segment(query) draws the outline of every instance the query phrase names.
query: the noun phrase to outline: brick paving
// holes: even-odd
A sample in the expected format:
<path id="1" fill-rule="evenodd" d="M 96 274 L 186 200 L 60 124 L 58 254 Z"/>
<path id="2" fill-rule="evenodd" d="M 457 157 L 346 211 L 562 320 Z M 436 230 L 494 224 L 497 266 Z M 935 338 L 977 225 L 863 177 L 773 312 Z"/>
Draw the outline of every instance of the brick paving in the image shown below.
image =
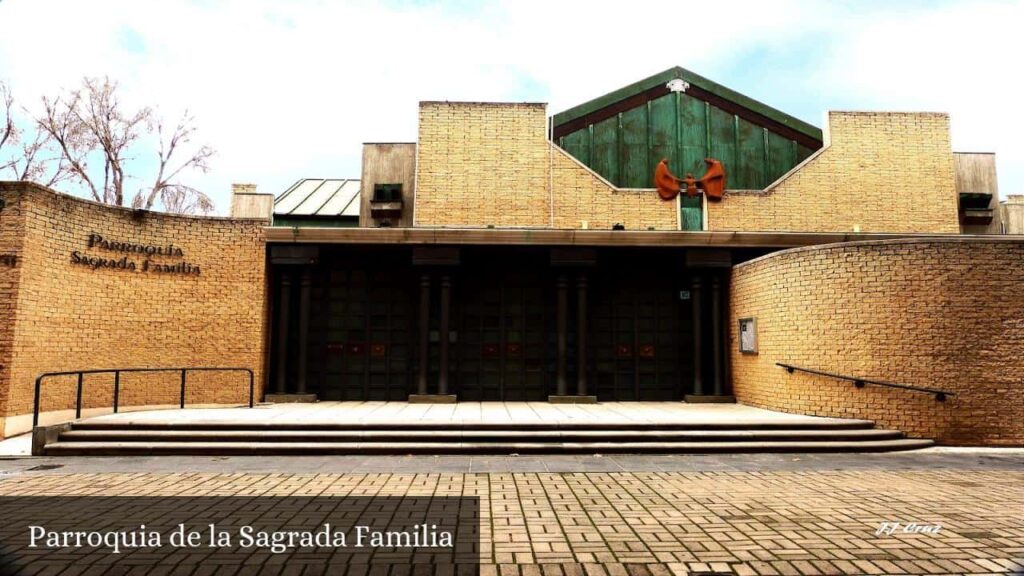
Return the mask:
<path id="1" fill-rule="evenodd" d="M 989 574 L 1024 573 L 1024 471 L 944 469 L 940 470 L 867 470 L 663 472 L 294 474 L 290 473 L 63 473 L 24 472 L 0 478 L 0 496 L 31 495 L 204 496 L 219 495 L 344 496 L 476 496 L 481 499 L 482 574 L 501 576 L 659 574 Z M 875 535 L 882 521 L 942 526 L 938 534 Z M 286 573 L 286 564 L 260 573 Z"/>

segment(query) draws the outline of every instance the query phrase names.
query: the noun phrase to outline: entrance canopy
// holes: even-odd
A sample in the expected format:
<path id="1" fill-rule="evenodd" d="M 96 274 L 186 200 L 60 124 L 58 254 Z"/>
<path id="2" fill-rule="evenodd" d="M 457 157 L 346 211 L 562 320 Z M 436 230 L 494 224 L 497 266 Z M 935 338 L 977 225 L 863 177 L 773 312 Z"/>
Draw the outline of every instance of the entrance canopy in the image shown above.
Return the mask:
<path id="1" fill-rule="evenodd" d="M 931 234 L 846 233 L 755 232 L 669 231 L 527 229 L 447 228 L 343 228 L 276 227 L 265 228 L 267 242 L 271 244 L 301 243 L 306 244 L 402 244 L 493 245 L 583 246 L 692 247 L 707 246 L 741 248 L 785 248 L 864 240 L 880 240 L 936 236 Z"/>

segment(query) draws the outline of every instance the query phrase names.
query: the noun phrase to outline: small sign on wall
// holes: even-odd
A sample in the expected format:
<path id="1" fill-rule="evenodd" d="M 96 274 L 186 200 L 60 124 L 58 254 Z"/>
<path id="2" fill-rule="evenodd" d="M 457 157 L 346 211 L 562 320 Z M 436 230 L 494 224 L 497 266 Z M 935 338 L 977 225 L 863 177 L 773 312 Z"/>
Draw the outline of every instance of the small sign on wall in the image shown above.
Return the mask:
<path id="1" fill-rule="evenodd" d="M 757 341 L 756 318 L 749 317 L 739 319 L 739 345 L 741 353 L 750 354 L 757 354 Z"/>

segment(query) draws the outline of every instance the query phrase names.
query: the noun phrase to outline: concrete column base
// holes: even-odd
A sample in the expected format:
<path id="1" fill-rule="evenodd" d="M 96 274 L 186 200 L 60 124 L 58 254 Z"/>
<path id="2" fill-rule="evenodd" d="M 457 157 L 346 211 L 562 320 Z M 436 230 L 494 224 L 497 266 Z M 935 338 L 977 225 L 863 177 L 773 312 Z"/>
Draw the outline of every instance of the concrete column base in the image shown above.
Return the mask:
<path id="1" fill-rule="evenodd" d="M 596 396 L 590 395 L 549 395 L 548 402 L 554 404 L 596 404 L 597 400 Z"/>
<path id="2" fill-rule="evenodd" d="M 453 394 L 428 394 L 424 395 L 416 394 L 410 394 L 407 401 L 411 404 L 453 404 L 457 402 L 457 395 Z"/>
<path id="3" fill-rule="evenodd" d="M 685 395 L 683 400 L 687 403 L 736 403 L 736 398 L 732 395 Z"/>
<path id="4" fill-rule="evenodd" d="M 314 403 L 318 401 L 316 394 L 266 394 L 265 397 L 264 402 L 269 403 Z"/>

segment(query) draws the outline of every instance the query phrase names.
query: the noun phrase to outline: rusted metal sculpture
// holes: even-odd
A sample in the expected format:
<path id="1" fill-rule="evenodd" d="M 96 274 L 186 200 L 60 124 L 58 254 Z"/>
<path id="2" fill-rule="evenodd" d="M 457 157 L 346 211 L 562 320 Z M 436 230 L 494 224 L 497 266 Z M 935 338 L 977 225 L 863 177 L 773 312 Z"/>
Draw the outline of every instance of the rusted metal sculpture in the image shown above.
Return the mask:
<path id="1" fill-rule="evenodd" d="M 664 158 L 657 164 L 654 177 L 655 186 L 661 199 L 667 201 L 675 199 L 680 191 L 680 183 L 683 181 L 673 175 L 668 166 L 668 159 Z"/>
<path id="2" fill-rule="evenodd" d="M 698 189 L 702 189 L 709 200 L 717 201 L 722 199 L 726 185 L 726 175 L 724 167 L 720 161 L 710 158 L 705 158 L 705 163 L 709 166 L 704 175 L 697 181 L 689 172 L 683 180 L 687 187 L 686 189 L 688 196 L 692 197 L 696 195 Z"/>
<path id="3" fill-rule="evenodd" d="M 668 159 L 662 159 L 657 166 L 655 172 L 655 186 L 660 197 L 666 201 L 675 199 L 681 191 L 680 184 L 686 184 L 686 192 L 689 197 L 697 196 L 698 189 L 703 190 L 709 200 L 717 201 L 722 199 L 726 186 L 726 173 L 723 165 L 720 161 L 710 158 L 703 159 L 708 167 L 706 172 L 699 180 L 694 178 L 692 173 L 687 173 L 685 178 L 680 179 L 674 176 L 668 167 Z"/>
<path id="4" fill-rule="evenodd" d="M 726 173 L 724 167 L 720 161 L 710 158 L 705 158 L 704 160 L 708 167 L 704 175 L 697 183 L 698 187 L 703 189 L 707 198 L 716 201 L 722 199 L 726 186 Z"/>

